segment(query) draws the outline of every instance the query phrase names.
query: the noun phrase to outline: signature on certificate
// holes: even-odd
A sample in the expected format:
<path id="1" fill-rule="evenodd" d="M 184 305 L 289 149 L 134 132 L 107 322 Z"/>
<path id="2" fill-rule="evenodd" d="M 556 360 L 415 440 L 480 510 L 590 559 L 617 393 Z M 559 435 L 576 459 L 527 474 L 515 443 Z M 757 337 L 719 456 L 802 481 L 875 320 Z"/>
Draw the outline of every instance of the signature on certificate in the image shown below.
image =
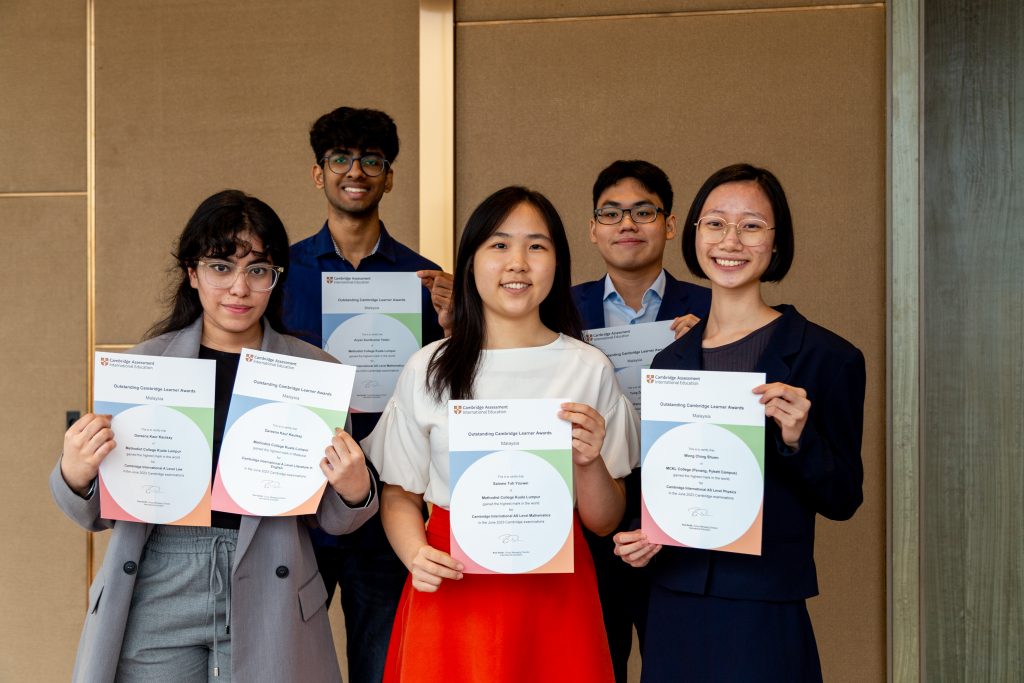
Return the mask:
<path id="1" fill-rule="evenodd" d="M 692 517 L 708 517 L 712 516 L 709 510 L 697 506 L 689 508 L 689 511 Z"/>
<path id="2" fill-rule="evenodd" d="M 518 543 L 522 540 L 517 534 L 507 533 L 499 535 L 499 540 L 504 544 L 514 543 Z"/>
<path id="3" fill-rule="evenodd" d="M 266 489 L 277 488 L 281 488 L 281 482 L 274 480 L 264 480 L 260 483 L 262 484 L 262 488 Z"/>

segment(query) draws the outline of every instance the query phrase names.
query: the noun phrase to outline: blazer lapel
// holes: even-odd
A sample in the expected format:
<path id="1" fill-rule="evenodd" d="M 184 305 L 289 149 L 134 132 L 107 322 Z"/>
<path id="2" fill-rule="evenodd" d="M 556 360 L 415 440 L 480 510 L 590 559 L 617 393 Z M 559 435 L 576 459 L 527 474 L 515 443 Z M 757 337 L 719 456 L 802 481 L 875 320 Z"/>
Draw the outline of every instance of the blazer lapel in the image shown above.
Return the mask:
<path id="1" fill-rule="evenodd" d="M 589 283 L 582 288 L 580 299 L 579 312 L 585 329 L 605 328 L 603 304 L 604 278 Z"/>
<path id="2" fill-rule="evenodd" d="M 774 307 L 782 313 L 782 318 L 779 323 L 779 327 L 773 335 L 763 353 L 755 369 L 766 374 L 766 383 L 786 382 L 792 370 L 788 360 L 800 350 L 807 321 L 793 306 L 787 305 Z"/>
<path id="3" fill-rule="evenodd" d="M 664 295 L 655 320 L 659 321 L 672 320 L 676 317 L 683 314 L 677 312 L 687 310 L 685 293 L 681 291 L 675 278 L 665 270 L 665 282 Z"/>
<path id="4" fill-rule="evenodd" d="M 242 516 L 232 571 L 234 573 L 240 565 L 242 559 L 245 555 L 263 518 L 258 516 Z M 263 335 L 261 350 L 271 353 L 287 354 L 287 345 L 284 337 L 275 331 L 266 319 L 263 319 Z"/>
<path id="5" fill-rule="evenodd" d="M 673 350 L 678 359 L 677 368 L 703 369 L 702 342 L 707 322 L 707 318 L 703 319 L 682 337 L 673 344 Z"/>

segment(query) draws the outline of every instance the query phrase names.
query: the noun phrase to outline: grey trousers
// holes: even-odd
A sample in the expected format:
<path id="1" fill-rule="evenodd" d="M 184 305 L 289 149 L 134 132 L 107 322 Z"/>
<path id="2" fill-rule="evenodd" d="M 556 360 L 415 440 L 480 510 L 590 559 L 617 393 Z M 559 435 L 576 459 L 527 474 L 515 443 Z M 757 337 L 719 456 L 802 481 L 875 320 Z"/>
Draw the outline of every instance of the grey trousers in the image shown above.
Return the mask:
<path id="1" fill-rule="evenodd" d="M 234 530 L 198 527 L 156 526 L 149 538 L 140 561 L 116 677 L 117 683 L 206 683 L 210 681 L 231 681 L 230 601 L 230 576 L 238 532 Z"/>

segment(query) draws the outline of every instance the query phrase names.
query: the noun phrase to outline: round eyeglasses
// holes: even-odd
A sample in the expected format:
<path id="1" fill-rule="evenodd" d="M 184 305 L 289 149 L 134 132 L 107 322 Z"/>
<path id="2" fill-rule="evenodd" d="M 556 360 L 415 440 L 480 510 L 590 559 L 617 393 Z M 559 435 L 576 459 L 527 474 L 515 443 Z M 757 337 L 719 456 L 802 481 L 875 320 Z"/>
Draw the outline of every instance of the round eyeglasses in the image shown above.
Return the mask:
<path id="1" fill-rule="evenodd" d="M 751 247 L 762 245 L 768 234 L 775 227 L 770 227 L 765 221 L 754 218 L 745 218 L 735 223 L 728 222 L 717 216 L 703 216 L 694 224 L 702 233 L 704 241 L 709 244 L 716 244 L 722 242 L 730 231 L 730 228 L 735 228 L 737 236 L 741 244 Z"/>
<path id="2" fill-rule="evenodd" d="M 214 289 L 224 289 L 232 287 L 237 280 L 239 273 L 243 273 L 250 290 L 261 292 L 272 290 L 278 281 L 280 274 L 284 272 L 283 267 L 262 263 L 241 267 L 227 261 L 201 260 L 197 262 L 197 269 L 204 283 Z"/>
<path id="3" fill-rule="evenodd" d="M 347 174 L 352 167 L 354 163 L 358 162 L 361 170 L 364 175 L 371 177 L 379 176 L 387 170 L 388 162 L 384 157 L 378 154 L 365 154 L 361 157 L 341 152 L 331 154 L 325 155 L 322 159 L 334 174 L 341 175 Z"/>
<path id="4" fill-rule="evenodd" d="M 607 206 L 594 210 L 594 216 L 598 223 L 606 225 L 615 225 L 622 221 L 624 216 L 628 214 L 633 222 L 637 224 L 651 223 L 655 221 L 659 213 L 665 214 L 665 210 L 650 204 L 645 204 L 626 208 Z"/>

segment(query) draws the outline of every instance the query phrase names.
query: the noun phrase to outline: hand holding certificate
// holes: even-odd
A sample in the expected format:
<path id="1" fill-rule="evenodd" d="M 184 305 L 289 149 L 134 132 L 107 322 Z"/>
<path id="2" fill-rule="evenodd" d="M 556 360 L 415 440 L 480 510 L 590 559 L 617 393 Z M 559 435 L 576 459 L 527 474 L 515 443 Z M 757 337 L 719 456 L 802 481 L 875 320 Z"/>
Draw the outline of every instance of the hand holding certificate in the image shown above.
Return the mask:
<path id="1" fill-rule="evenodd" d="M 757 555 L 761 553 L 761 519 L 764 490 L 764 409 L 753 389 L 764 383 L 765 374 L 699 371 L 646 370 L 643 374 L 642 467 L 642 529 L 652 543 L 713 549 Z"/>
<path id="2" fill-rule="evenodd" d="M 345 424 L 355 369 L 349 366 L 243 348 L 225 427 L 213 493 L 213 509 L 247 515 L 270 516 L 315 514 L 327 482 L 321 464 L 328 444 L 337 451 L 332 456 L 349 458 L 352 452 L 349 444 L 335 432 Z"/>
<path id="3" fill-rule="evenodd" d="M 572 441 L 571 424 L 557 417 L 563 402 L 556 399 L 521 399 L 513 400 L 466 400 L 449 402 L 449 424 L 451 507 L 451 556 L 465 565 L 465 573 L 552 573 L 573 571 L 573 544 Z"/>
<path id="4" fill-rule="evenodd" d="M 117 444 L 99 465 L 99 485 L 101 516 L 108 519 L 164 524 L 209 526 L 215 368 L 213 361 L 196 359 L 104 353 L 96 353 L 94 361 L 94 411 L 112 415 L 111 426 Z"/>

